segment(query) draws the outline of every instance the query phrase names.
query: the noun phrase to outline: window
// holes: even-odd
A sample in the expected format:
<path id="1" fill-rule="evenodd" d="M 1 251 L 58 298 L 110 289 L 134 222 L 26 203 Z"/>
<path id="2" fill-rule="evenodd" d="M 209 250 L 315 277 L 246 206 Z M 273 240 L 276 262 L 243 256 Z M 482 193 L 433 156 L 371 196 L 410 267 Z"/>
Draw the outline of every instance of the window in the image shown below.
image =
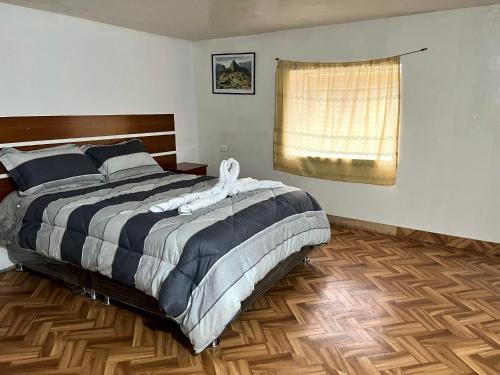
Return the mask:
<path id="1" fill-rule="evenodd" d="M 276 110 L 274 144 L 274 169 L 301 175 L 334 180 L 389 185 L 394 184 L 396 175 L 399 125 L 400 64 L 399 57 L 359 62 L 339 63 L 309 63 L 278 60 L 276 79 Z"/>

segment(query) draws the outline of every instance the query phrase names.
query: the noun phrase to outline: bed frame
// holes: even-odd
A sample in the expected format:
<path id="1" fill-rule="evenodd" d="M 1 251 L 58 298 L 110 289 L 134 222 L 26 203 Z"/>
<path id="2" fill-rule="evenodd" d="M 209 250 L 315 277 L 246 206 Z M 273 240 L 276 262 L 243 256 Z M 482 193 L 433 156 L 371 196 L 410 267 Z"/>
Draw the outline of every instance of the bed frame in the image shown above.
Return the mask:
<path id="1" fill-rule="evenodd" d="M 66 143 L 83 144 L 110 144 L 134 138 L 142 140 L 147 150 L 165 170 L 176 167 L 175 129 L 173 114 L 158 114 L 156 115 L 114 115 L 78 116 L 0 117 L 0 148 L 13 147 L 24 150 L 40 149 Z M 98 273 L 85 270 L 71 264 L 46 257 L 29 250 L 14 245 L 7 248 L 9 257 L 19 272 L 25 268 L 81 288 L 94 301 L 98 295 L 102 296 L 104 303 L 109 304 L 111 299 L 161 318 L 169 320 L 160 309 L 157 300 L 133 287 L 124 285 Z M 305 247 L 284 260 L 266 275 L 261 281 L 257 283 L 253 292 L 241 305 L 241 311 L 245 311 L 254 301 L 265 293 L 283 277 L 302 261 L 309 262 L 308 254 L 313 247 Z M 0 200 L 16 189 L 6 174 L 6 170 L 0 164 Z M 218 338 L 211 346 L 218 346 Z"/>

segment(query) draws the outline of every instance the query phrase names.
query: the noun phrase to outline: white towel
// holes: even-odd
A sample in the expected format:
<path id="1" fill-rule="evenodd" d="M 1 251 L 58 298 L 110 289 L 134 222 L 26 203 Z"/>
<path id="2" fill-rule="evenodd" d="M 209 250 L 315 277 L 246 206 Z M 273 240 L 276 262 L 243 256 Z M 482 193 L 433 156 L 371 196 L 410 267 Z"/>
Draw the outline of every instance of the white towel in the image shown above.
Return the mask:
<path id="1" fill-rule="evenodd" d="M 238 180 L 240 169 L 239 163 L 234 159 L 230 158 L 221 162 L 219 170 L 219 181 L 211 188 L 203 191 L 185 194 L 151 206 L 149 211 L 157 213 L 178 209 L 178 212 L 182 215 L 189 215 L 195 211 L 212 205 L 230 196 L 259 189 L 265 189 L 280 188 L 285 186 L 282 182 L 266 180 L 261 181 L 251 178 L 243 178 Z"/>
<path id="2" fill-rule="evenodd" d="M 184 215 L 190 215 L 194 211 L 210 206 L 224 199 L 228 196 L 230 191 L 234 190 L 240 170 L 239 163 L 235 160 L 231 158 L 226 161 L 225 160 L 221 163 L 221 167 L 226 162 L 224 168 L 220 168 L 220 172 L 225 174 L 218 182 L 222 182 L 222 188 L 213 194 L 204 196 L 180 206 L 178 210 L 179 214 Z"/>
<path id="3" fill-rule="evenodd" d="M 193 201 L 189 203 L 183 205 L 178 208 L 179 215 L 191 215 L 195 211 L 212 205 L 218 202 L 224 200 L 228 196 L 227 191 L 224 190 L 214 195 Z"/>
<path id="4" fill-rule="evenodd" d="M 228 195 L 232 196 L 241 193 L 261 189 L 267 189 L 280 188 L 286 186 L 282 182 L 278 181 L 266 180 L 261 180 L 261 181 L 250 178 L 245 178 L 238 180 Z"/>
<path id="5" fill-rule="evenodd" d="M 229 188 L 234 185 L 238 177 L 240 169 L 239 164 L 235 159 L 230 158 L 221 162 L 219 170 L 219 181 L 211 188 L 203 191 L 184 194 L 170 199 L 152 206 L 149 210 L 152 212 L 159 213 L 176 209 L 183 205 L 185 205 L 197 200 L 209 198 L 217 195 L 221 193 L 225 187 Z"/>
<path id="6" fill-rule="evenodd" d="M 178 212 L 182 215 L 191 215 L 195 211 L 212 205 L 223 200 L 228 196 L 233 196 L 240 193 L 261 189 L 267 189 L 280 188 L 286 186 L 282 183 L 277 181 L 265 180 L 260 181 L 249 178 L 244 178 L 237 181 L 233 184 L 228 184 L 220 193 L 201 199 L 199 199 L 183 205 L 179 207 Z"/>
<path id="7" fill-rule="evenodd" d="M 186 196 L 188 195 L 186 194 L 171 199 L 165 202 L 164 202 L 151 206 L 149 210 L 155 213 L 159 213 L 176 209 L 182 205 L 187 203 Z"/>

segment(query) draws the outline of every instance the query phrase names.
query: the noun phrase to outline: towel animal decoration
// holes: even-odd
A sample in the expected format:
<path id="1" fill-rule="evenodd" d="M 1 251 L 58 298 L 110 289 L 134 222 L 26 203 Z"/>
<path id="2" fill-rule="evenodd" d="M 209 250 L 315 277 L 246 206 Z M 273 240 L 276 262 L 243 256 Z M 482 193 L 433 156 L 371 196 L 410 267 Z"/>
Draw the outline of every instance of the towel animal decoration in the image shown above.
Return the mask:
<path id="1" fill-rule="evenodd" d="M 240 168 L 238 161 L 232 158 L 221 162 L 219 169 L 219 181 L 211 188 L 204 191 L 185 194 L 151 206 L 149 211 L 157 213 L 178 209 L 179 214 L 184 215 L 188 215 L 195 211 L 212 205 L 230 196 L 259 189 L 268 189 L 284 187 L 283 183 L 278 181 L 264 180 L 260 181 L 252 178 L 246 178 L 238 179 Z"/>

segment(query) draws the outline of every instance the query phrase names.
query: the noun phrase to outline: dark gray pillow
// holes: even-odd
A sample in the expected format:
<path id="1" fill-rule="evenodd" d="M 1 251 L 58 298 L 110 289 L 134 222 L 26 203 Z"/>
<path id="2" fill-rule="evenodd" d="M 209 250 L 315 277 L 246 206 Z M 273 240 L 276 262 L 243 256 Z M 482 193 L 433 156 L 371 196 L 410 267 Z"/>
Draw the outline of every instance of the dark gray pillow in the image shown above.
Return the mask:
<path id="1" fill-rule="evenodd" d="M 95 183 L 104 182 L 105 178 L 97 169 L 93 163 L 89 160 L 77 146 L 73 145 L 64 145 L 55 147 L 32 151 L 21 151 L 14 148 L 5 148 L 0 151 L 0 161 L 5 167 L 17 187 L 19 194 L 24 195 L 29 195 L 42 191 L 72 185 L 85 185 Z"/>
<path id="2" fill-rule="evenodd" d="M 81 147 L 85 155 L 91 159 L 102 174 L 105 175 L 108 181 L 114 181 L 118 179 L 127 178 L 149 173 L 156 173 L 164 171 L 161 167 L 146 150 L 143 144 L 140 140 L 135 139 L 111 145 L 88 145 Z"/>

